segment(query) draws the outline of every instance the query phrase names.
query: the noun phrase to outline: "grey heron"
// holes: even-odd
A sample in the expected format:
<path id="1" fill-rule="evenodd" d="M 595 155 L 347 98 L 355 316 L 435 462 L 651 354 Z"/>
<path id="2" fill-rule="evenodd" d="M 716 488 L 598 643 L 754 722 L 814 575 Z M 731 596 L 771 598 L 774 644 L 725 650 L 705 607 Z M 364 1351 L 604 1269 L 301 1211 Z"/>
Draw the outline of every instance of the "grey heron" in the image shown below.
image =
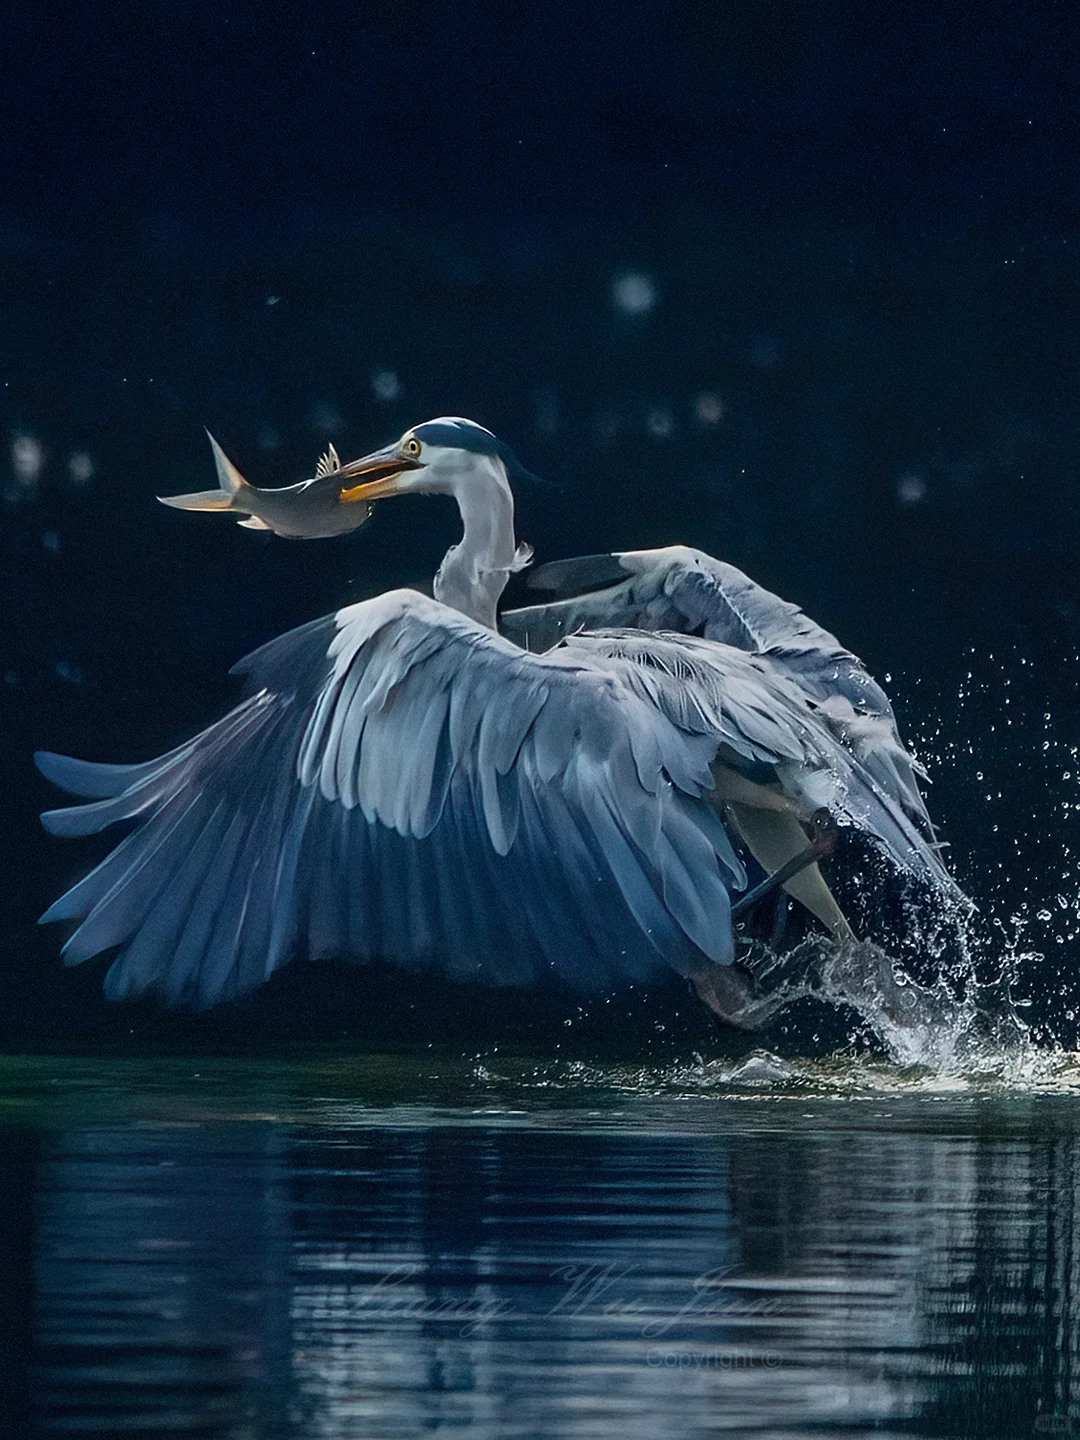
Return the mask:
<path id="1" fill-rule="evenodd" d="M 505 614 L 498 634 L 495 610 L 509 577 L 531 558 L 515 537 L 511 453 L 485 428 L 446 416 L 410 429 L 395 444 L 333 471 L 320 514 L 411 492 L 452 494 L 464 529 L 436 573 L 433 598 L 401 589 L 344 608 L 271 641 L 234 667 L 248 679 L 248 694 L 226 716 L 168 754 L 140 765 L 95 764 L 44 752 L 37 758 L 44 775 L 84 803 L 45 812 L 44 825 L 57 836 L 84 836 L 125 820 L 139 822 L 108 856 L 41 918 L 79 922 L 64 950 L 69 964 L 118 948 L 104 984 L 114 999 L 156 989 L 169 1003 L 206 1007 L 255 987 L 292 956 L 376 958 L 498 984 L 530 984 L 552 974 L 578 987 L 600 988 L 679 972 L 722 1018 L 750 1024 L 752 990 L 735 969 L 730 898 L 748 883 L 728 822 L 767 872 L 783 867 L 806 846 L 811 818 L 822 811 L 868 836 L 900 871 L 918 876 L 950 900 L 959 895 L 940 860 L 911 758 L 900 742 L 888 700 L 853 655 L 801 613 L 734 570 L 695 551 L 680 549 L 562 563 L 537 574 L 556 590 L 601 585 L 588 595 Z M 838 939 L 852 933 L 816 862 L 787 877 L 785 885 Z"/>

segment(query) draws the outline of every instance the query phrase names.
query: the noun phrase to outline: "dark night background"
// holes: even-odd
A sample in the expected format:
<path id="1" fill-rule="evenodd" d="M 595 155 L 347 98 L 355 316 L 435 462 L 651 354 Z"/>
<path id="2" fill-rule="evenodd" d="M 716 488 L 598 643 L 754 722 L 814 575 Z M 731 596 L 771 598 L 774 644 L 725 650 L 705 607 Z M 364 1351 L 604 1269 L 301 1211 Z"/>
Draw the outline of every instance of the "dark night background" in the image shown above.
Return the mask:
<path id="1" fill-rule="evenodd" d="M 341 967 L 299 968 L 229 1015 L 189 1019 L 99 1001 L 101 963 L 64 972 L 57 933 L 32 921 L 91 855 L 41 836 L 35 814 L 51 797 L 30 764 L 36 746 L 120 761 L 159 753 L 223 711 L 235 693 L 227 667 L 270 635 L 392 584 L 429 579 L 456 528 L 450 507 L 418 499 L 385 506 L 360 536 L 292 545 L 158 507 L 153 496 L 212 484 L 206 424 L 252 481 L 274 485 L 305 477 L 328 439 L 351 457 L 438 413 L 464 413 L 491 427 L 554 486 L 519 495 L 519 531 L 541 558 L 684 541 L 736 563 L 834 629 L 892 688 L 905 731 L 934 769 L 933 803 L 987 931 L 1046 954 L 1027 970 L 1040 1015 L 1062 1021 L 1079 959 L 1077 910 L 1080 370 L 1080 26 L 1075 5 L 668 4 L 637 0 L 556 7 L 434 3 L 303 6 L 195 0 L 54 7 L 0 3 L 0 562 L 4 825 L 0 898 L 0 1044 L 13 1048 L 249 1042 L 390 1031 L 409 1006 L 418 1033 L 512 1016 L 521 997 L 429 997 Z"/>

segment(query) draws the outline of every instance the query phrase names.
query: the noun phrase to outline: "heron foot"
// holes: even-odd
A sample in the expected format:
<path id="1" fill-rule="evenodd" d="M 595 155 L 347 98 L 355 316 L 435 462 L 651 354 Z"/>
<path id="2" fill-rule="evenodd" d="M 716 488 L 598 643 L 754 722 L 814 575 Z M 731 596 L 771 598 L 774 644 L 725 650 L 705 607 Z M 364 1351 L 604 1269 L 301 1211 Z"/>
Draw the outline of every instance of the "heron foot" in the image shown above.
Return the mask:
<path id="1" fill-rule="evenodd" d="M 780 983 L 770 989 L 763 989 L 755 970 L 738 965 L 721 966 L 713 964 L 690 977 L 697 996 L 725 1023 L 742 1030 L 753 1031 L 760 1029 L 782 1008 L 813 991 L 802 974 L 783 975 Z M 770 975 L 777 968 L 773 965 L 764 969 L 763 974 Z"/>

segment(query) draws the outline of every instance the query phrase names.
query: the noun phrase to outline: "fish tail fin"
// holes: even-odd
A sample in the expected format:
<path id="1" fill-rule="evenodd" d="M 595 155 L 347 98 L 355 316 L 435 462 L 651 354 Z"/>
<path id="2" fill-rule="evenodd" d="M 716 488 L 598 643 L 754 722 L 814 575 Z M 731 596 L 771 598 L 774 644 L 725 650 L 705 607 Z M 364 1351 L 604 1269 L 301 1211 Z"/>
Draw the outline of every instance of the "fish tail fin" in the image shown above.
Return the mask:
<path id="1" fill-rule="evenodd" d="M 212 448 L 218 475 L 219 489 L 176 496 L 157 497 L 162 503 L 175 508 L 191 511 L 239 511 L 246 514 L 248 508 L 244 501 L 244 492 L 254 490 L 224 453 L 212 435 L 207 432 Z"/>

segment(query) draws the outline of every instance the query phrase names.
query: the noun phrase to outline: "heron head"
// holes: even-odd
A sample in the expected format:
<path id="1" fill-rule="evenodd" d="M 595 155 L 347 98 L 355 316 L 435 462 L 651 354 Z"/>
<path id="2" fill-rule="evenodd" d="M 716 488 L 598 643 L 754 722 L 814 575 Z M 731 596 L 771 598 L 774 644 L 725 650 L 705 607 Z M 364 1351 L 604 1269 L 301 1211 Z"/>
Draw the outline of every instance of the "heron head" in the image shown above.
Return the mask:
<path id="1" fill-rule="evenodd" d="M 486 469 L 490 472 L 492 459 L 499 460 L 509 475 L 526 474 L 510 450 L 489 431 L 472 421 L 459 417 L 443 417 L 412 427 L 395 443 L 361 459 L 342 466 L 334 477 L 342 483 L 341 503 L 365 502 L 408 493 L 454 493 L 462 482 Z"/>

